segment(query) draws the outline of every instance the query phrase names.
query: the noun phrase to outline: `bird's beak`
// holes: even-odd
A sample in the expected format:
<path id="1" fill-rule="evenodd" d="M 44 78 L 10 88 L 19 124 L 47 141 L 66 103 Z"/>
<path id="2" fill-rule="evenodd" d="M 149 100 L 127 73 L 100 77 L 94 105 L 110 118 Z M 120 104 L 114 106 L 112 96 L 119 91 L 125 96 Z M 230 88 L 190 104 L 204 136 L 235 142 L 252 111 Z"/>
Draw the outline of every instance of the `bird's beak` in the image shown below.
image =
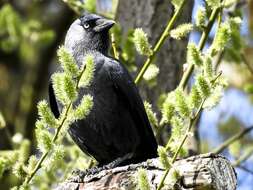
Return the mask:
<path id="1" fill-rule="evenodd" d="M 109 30 L 115 23 L 115 21 L 107 19 L 101 18 L 96 21 L 96 26 L 94 27 L 94 31 L 99 32 L 103 31 L 104 30 Z"/>

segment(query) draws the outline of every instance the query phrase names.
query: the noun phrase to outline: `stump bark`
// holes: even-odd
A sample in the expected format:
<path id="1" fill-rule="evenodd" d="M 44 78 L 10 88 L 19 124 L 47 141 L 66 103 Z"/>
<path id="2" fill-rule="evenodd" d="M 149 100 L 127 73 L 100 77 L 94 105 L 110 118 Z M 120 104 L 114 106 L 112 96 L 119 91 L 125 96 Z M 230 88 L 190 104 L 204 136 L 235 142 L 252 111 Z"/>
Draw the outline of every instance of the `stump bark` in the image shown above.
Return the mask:
<path id="1" fill-rule="evenodd" d="M 167 177 L 164 184 L 163 190 L 167 189 L 188 190 L 235 190 L 237 182 L 235 171 L 230 162 L 224 157 L 220 155 L 215 155 L 211 153 L 208 153 L 177 160 L 173 165 L 173 169 L 176 170 L 179 175 L 176 180 L 169 175 Z M 127 190 L 138 189 L 137 178 L 137 172 L 139 168 L 144 168 L 146 169 L 151 189 L 155 190 L 164 174 L 164 170 L 161 165 L 158 158 L 155 158 L 142 163 L 129 165 L 101 171 L 93 175 L 85 176 L 81 183 L 76 183 L 65 181 L 56 188 L 58 190 L 97 190 Z"/>

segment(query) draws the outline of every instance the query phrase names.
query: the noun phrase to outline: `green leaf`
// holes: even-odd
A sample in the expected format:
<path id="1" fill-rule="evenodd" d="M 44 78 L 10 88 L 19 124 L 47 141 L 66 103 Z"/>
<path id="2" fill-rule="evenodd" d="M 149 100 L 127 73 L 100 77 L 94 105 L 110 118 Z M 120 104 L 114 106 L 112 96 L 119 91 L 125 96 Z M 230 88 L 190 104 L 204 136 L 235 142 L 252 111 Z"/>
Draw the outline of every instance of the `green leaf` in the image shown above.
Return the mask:
<path id="1" fill-rule="evenodd" d="M 5 51 L 8 52 L 14 51 L 19 45 L 21 40 L 21 30 L 22 23 L 20 19 L 20 17 L 10 4 L 7 3 L 3 5 L 0 10 L 0 28 L 1 28 L 0 32 L 0 36 L 4 37 L 0 39 L 0 48 Z"/>
<path id="2" fill-rule="evenodd" d="M 0 157 L 0 180 L 2 178 L 3 174 L 7 168 L 8 164 L 7 166 L 8 163 L 8 160 L 6 158 Z"/>
<path id="3" fill-rule="evenodd" d="M 86 10 L 92 13 L 96 13 L 96 0 L 85 0 L 84 6 Z"/>

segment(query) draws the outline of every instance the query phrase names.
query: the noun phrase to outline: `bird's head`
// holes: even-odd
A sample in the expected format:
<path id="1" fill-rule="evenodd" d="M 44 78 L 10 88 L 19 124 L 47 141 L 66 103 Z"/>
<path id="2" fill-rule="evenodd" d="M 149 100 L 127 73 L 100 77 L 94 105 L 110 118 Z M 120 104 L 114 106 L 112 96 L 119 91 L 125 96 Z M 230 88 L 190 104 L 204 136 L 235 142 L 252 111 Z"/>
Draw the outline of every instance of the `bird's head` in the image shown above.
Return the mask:
<path id="1" fill-rule="evenodd" d="M 75 58 L 76 58 L 78 62 L 81 57 L 79 56 L 83 56 L 86 52 L 93 51 L 98 51 L 104 54 L 107 54 L 109 46 L 109 29 L 113 26 L 115 22 L 111 20 L 105 18 L 98 15 L 92 14 L 86 14 L 75 20 L 70 27 L 67 33 L 65 40 L 65 47 L 71 51 Z"/>

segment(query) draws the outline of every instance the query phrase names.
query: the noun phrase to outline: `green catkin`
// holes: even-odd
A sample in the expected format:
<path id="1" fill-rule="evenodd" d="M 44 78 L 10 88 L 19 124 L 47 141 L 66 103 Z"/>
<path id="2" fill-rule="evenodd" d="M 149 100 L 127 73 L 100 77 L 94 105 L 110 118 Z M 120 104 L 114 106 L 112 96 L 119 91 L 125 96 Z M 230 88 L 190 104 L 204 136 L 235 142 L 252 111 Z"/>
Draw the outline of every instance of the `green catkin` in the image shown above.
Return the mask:
<path id="1" fill-rule="evenodd" d="M 203 67 L 204 71 L 204 76 L 205 76 L 210 80 L 212 79 L 214 72 L 212 62 L 212 58 L 208 55 L 206 55 L 204 59 L 204 69 Z"/>
<path id="2" fill-rule="evenodd" d="M 206 0 L 207 5 L 212 9 L 214 9 L 220 6 L 220 2 L 222 1 L 218 0 Z"/>
<path id="3" fill-rule="evenodd" d="M 138 186 L 140 190 L 150 190 L 150 186 L 147 175 L 146 170 L 142 168 L 140 168 L 139 170 L 138 168 L 137 175 Z"/>
<path id="4" fill-rule="evenodd" d="M 66 95 L 67 99 L 68 97 L 68 102 L 74 102 L 76 100 L 77 96 L 76 85 L 72 78 L 70 77 L 72 76 L 70 76 L 66 74 L 65 76 L 64 74 L 63 83 L 64 91 Z"/>
<path id="5" fill-rule="evenodd" d="M 176 109 L 179 113 L 182 118 L 187 117 L 189 117 L 191 112 L 190 113 L 190 109 L 185 95 L 182 89 L 177 89 L 175 92 L 175 107 Z"/>
<path id="6" fill-rule="evenodd" d="M 52 80 L 54 92 L 55 95 L 57 100 L 58 100 L 64 105 L 68 104 L 67 103 L 67 99 L 66 94 L 63 87 L 63 81 L 65 74 L 63 73 L 54 73 L 52 76 Z"/>
<path id="7" fill-rule="evenodd" d="M 52 140 L 52 136 L 47 130 L 43 129 L 36 128 L 35 132 L 37 141 L 38 141 L 38 145 L 39 149 L 43 152 L 49 151 L 52 147 L 53 144 L 51 138 Z"/>
<path id="8" fill-rule="evenodd" d="M 85 118 L 90 112 L 91 108 L 92 110 L 93 104 L 93 100 L 92 96 L 88 95 L 86 95 L 82 98 L 81 102 L 74 111 L 74 117 L 76 120 Z"/>
<path id="9" fill-rule="evenodd" d="M 24 168 L 24 164 L 20 162 L 16 162 L 13 167 L 12 170 L 13 170 L 13 174 L 20 179 L 24 179 L 24 178 L 27 174 Z"/>
<path id="10" fill-rule="evenodd" d="M 171 138 L 173 139 L 177 139 L 181 137 L 184 133 L 183 129 L 184 130 L 185 129 L 184 124 L 182 119 L 177 116 L 173 116 L 171 120 L 172 130 Z"/>
<path id="11" fill-rule="evenodd" d="M 215 37 L 210 49 L 211 51 L 211 55 L 213 56 L 215 55 L 220 51 L 224 49 L 226 45 L 229 40 L 231 35 L 231 31 L 230 26 L 228 23 L 222 23 L 218 29 L 218 30 Z"/>
<path id="12" fill-rule="evenodd" d="M 203 60 L 202 56 L 200 52 L 194 43 L 189 43 L 187 47 L 187 63 L 192 64 L 193 64 L 199 67 L 203 65 Z"/>
<path id="13" fill-rule="evenodd" d="M 150 64 L 150 65 L 147 69 L 143 76 L 143 78 L 147 81 L 151 81 L 151 80 L 156 78 L 156 77 L 159 73 L 159 68 L 154 64 Z"/>
<path id="14" fill-rule="evenodd" d="M 65 72 L 69 75 L 73 77 L 76 77 L 78 74 L 78 67 L 71 53 L 63 46 L 62 46 L 58 49 L 57 54 L 59 58 L 59 60 Z"/>
<path id="15" fill-rule="evenodd" d="M 80 78 L 80 81 L 78 85 L 80 85 L 77 87 L 86 87 L 90 85 L 94 77 L 95 67 L 94 61 L 94 57 L 91 55 L 87 55 L 84 59 L 84 61 L 81 69 L 82 71 L 85 67 L 85 69 Z"/>
<path id="16" fill-rule="evenodd" d="M 36 156 L 32 155 L 32 157 L 31 155 L 28 161 L 27 169 L 27 173 L 31 173 L 34 169 L 35 168 L 37 163 L 37 159 Z"/>
<path id="17" fill-rule="evenodd" d="M 193 29 L 193 25 L 190 23 L 184 23 L 186 24 L 182 24 L 180 25 L 176 28 L 172 30 L 171 29 L 170 36 L 173 38 L 179 40 L 187 36 Z"/>
<path id="18" fill-rule="evenodd" d="M 171 165 L 169 160 L 168 157 L 166 150 L 163 146 L 158 146 L 158 149 L 157 149 L 159 157 L 160 162 L 165 169 L 168 169 Z"/>
<path id="19" fill-rule="evenodd" d="M 152 54 L 151 46 L 148 41 L 147 35 L 141 28 L 137 28 L 136 30 L 135 28 L 134 35 L 134 39 L 133 39 L 136 49 L 141 55 L 145 55 L 148 56 Z"/>
<path id="20" fill-rule="evenodd" d="M 56 169 L 59 165 L 59 164 L 63 159 L 65 155 L 65 150 L 63 146 L 64 145 L 56 145 L 53 147 L 53 151 L 48 161 L 47 161 L 45 166 L 47 170 L 49 170 Z"/>
<path id="21" fill-rule="evenodd" d="M 30 152 L 31 143 L 28 139 L 24 139 L 21 143 L 20 145 L 19 152 L 19 161 L 23 163 L 26 162 L 29 156 Z"/>
<path id="22" fill-rule="evenodd" d="M 203 97 L 201 98 L 206 98 L 210 96 L 211 92 L 211 88 L 208 82 L 203 76 L 199 75 L 197 78 L 196 84 L 201 96 Z"/>
<path id="23" fill-rule="evenodd" d="M 200 29 L 204 29 L 206 26 L 206 20 L 207 16 L 206 13 L 206 9 L 203 7 L 199 7 L 201 8 L 198 8 L 196 16 L 196 26 L 200 28 Z"/>
<path id="24" fill-rule="evenodd" d="M 144 105 L 145 109 L 148 116 L 148 118 L 150 122 L 152 125 L 157 127 L 158 125 L 158 120 L 156 116 L 156 113 L 153 112 L 151 104 L 146 101 L 145 100 Z"/>
<path id="25" fill-rule="evenodd" d="M 43 100 L 39 102 L 37 108 L 38 106 L 38 113 L 40 117 L 40 119 L 44 121 L 49 127 L 53 127 L 56 126 L 57 121 L 48 105 L 48 103 L 44 100 Z"/>
<path id="26" fill-rule="evenodd" d="M 171 94 L 170 93 L 164 102 L 162 106 L 162 120 L 167 123 L 169 123 L 171 119 L 174 114 L 175 108 L 174 102 L 172 101 L 171 96 L 174 96 Z"/>
<path id="27" fill-rule="evenodd" d="M 202 98 L 199 91 L 198 90 L 197 86 L 195 85 L 193 85 L 191 90 L 190 97 L 190 103 L 191 107 L 197 109 L 200 105 L 202 101 Z"/>

